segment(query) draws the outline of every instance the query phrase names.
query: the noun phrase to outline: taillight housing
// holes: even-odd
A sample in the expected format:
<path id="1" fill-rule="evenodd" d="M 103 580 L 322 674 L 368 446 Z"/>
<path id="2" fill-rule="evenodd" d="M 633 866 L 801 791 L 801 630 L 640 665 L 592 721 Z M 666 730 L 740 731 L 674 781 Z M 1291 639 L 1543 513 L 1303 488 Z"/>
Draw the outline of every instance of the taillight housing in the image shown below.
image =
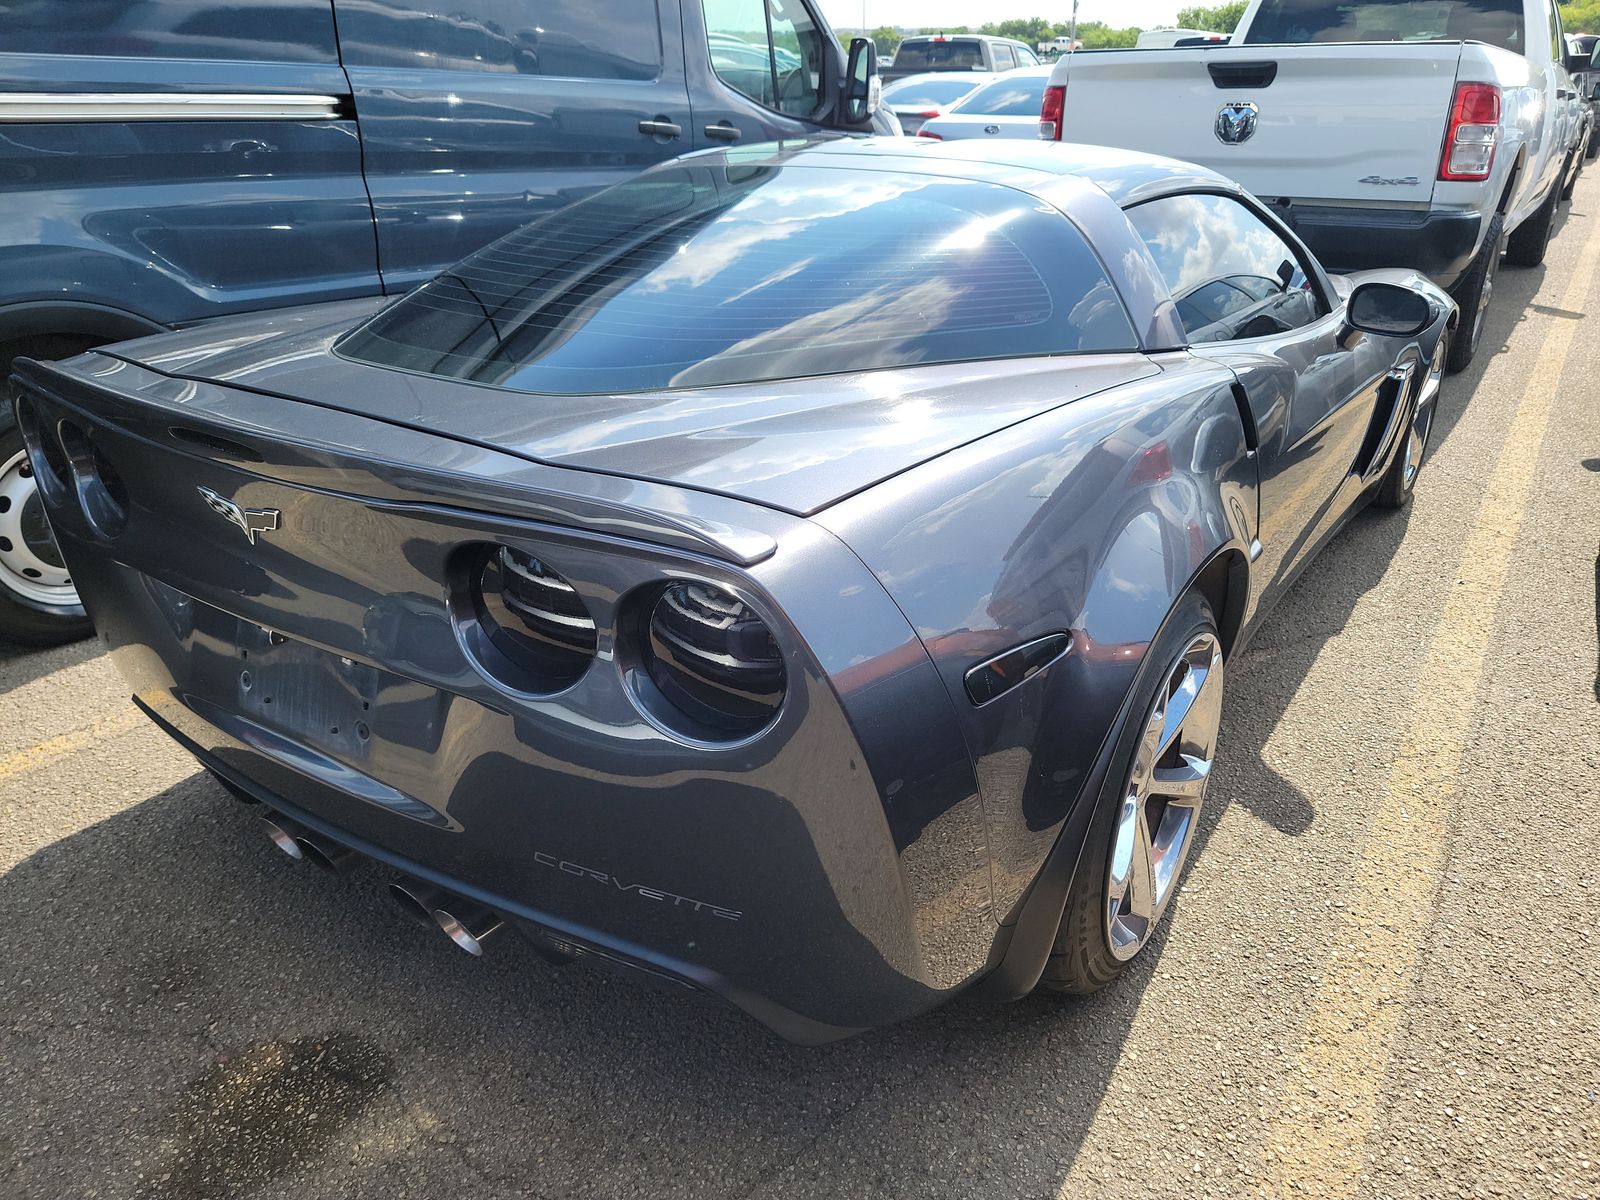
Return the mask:
<path id="1" fill-rule="evenodd" d="M 924 129 L 919 129 L 916 136 L 933 140 L 942 140 L 942 135 L 928 131 Z"/>
<path id="2" fill-rule="evenodd" d="M 755 611 L 727 589 L 701 582 L 672 581 L 660 593 L 645 618 L 639 653 L 654 694 L 647 690 L 639 697 L 656 717 L 686 735 L 709 741 L 736 740 L 757 733 L 774 719 L 786 693 L 786 667 L 772 630 Z M 664 709 L 656 700 L 664 699 L 670 707 Z"/>
<path id="3" fill-rule="evenodd" d="M 1502 108 L 1502 96 L 1499 87 L 1483 83 L 1460 83 L 1456 88 L 1447 127 L 1438 176 L 1441 181 L 1480 181 L 1488 178 L 1492 168 L 1497 141 Z"/>
<path id="4" fill-rule="evenodd" d="M 535 555 L 506 546 L 481 547 L 470 582 L 473 612 L 464 629 L 469 647 L 479 666 L 507 686 L 530 694 L 553 694 L 573 685 L 588 670 L 597 650 L 597 627 L 578 592 L 559 574 Z"/>
<path id="5" fill-rule="evenodd" d="M 1065 85 L 1051 85 L 1046 88 L 1043 96 L 1039 126 L 1039 138 L 1048 141 L 1062 141 L 1062 120 L 1064 108 Z"/>

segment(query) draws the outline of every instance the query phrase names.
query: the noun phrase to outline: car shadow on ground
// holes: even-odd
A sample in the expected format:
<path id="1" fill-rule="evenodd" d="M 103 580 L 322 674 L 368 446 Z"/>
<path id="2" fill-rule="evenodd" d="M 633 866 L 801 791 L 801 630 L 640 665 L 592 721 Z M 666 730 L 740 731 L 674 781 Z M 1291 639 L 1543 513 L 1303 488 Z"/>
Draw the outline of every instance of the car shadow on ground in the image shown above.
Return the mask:
<path id="1" fill-rule="evenodd" d="M 100 652 L 100 644 L 92 639 L 44 650 L 0 640 L 0 695 L 33 682 L 64 668 L 86 661 Z"/>
<path id="2" fill-rule="evenodd" d="M 290 863 L 269 846 L 248 811 L 199 774 L 34 853 L 0 879 L 0 1160 L 11 1165 L 9 1193 L 238 1197 L 279 1183 L 297 1196 L 502 1195 L 528 1185 L 544 1195 L 973 1195 L 1052 1195 L 1080 1152 L 1162 952 L 1159 940 L 1112 989 L 1088 1000 L 1039 995 L 1006 1007 L 959 1001 L 908 1024 L 817 1049 L 785 1046 L 740 1016 L 680 995 L 653 991 L 586 967 L 551 968 L 507 933 L 478 961 L 407 921 L 385 896 L 386 872 L 369 864 L 337 877 Z M 1223 755 L 1196 850 L 1211 839 L 1230 797 L 1282 833 L 1298 837 L 1318 819 L 1314 802 L 1268 763 L 1267 742 L 1327 641 L 1343 632 L 1360 598 L 1382 579 L 1405 534 L 1406 513 L 1359 514 L 1320 556 L 1230 668 Z M 50 652 L 0 653 L 0 689 L 10 689 L 95 653 L 89 644 Z M 1505 341 L 1543 272 L 1507 273 L 1485 337 L 1485 357 Z M 1481 365 L 1448 381 L 1433 447 L 1447 441 L 1482 371 Z"/>

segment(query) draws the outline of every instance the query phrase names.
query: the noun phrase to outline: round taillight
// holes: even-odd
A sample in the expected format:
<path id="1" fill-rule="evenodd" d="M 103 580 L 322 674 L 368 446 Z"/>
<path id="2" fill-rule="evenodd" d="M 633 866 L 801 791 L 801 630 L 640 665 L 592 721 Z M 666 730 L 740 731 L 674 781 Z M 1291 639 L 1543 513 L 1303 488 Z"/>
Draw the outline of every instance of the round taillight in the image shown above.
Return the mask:
<path id="1" fill-rule="evenodd" d="M 526 692 L 555 692 L 570 686 L 584 674 L 595 656 L 597 642 L 596 625 L 575 589 L 559 574 L 540 559 L 523 551 L 503 546 L 491 551 L 478 574 L 473 589 L 478 622 L 498 661 L 484 664 L 503 682 Z"/>
<path id="2" fill-rule="evenodd" d="M 60 444 L 45 426 L 33 404 L 25 395 L 16 401 L 16 416 L 28 455 L 30 468 L 40 491 L 54 504 L 66 498 L 70 468 Z"/>
<path id="3" fill-rule="evenodd" d="M 647 615 L 641 654 L 647 675 L 662 697 L 688 720 L 688 732 L 712 739 L 732 739 L 752 734 L 771 722 L 784 699 L 787 675 L 779 647 L 768 625 L 746 604 L 726 589 L 703 583 L 679 581 L 664 588 Z"/>
<path id="4" fill-rule="evenodd" d="M 120 476 L 87 432 L 72 422 L 63 420 L 58 429 L 62 447 L 70 464 L 71 478 L 82 510 L 93 530 L 103 538 L 114 538 L 122 532 L 128 521 L 128 494 Z"/>

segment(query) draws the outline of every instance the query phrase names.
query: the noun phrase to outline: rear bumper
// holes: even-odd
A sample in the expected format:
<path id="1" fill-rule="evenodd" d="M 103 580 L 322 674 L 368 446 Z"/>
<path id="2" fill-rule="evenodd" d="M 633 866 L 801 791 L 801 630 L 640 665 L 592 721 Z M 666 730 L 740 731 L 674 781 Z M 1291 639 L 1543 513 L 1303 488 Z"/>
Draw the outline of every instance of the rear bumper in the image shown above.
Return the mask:
<path id="1" fill-rule="evenodd" d="M 619 970 L 627 977 L 720 1000 L 749 1015 L 787 1041 L 805 1045 L 822 1044 L 864 1032 L 867 1026 L 837 1026 L 799 1013 L 746 988 L 728 976 L 694 962 L 639 945 L 591 927 L 538 910 L 448 874 L 331 824 L 315 807 L 295 803 L 263 782 L 260 762 L 252 772 L 247 766 L 248 748 L 221 736 L 219 730 L 198 728 L 192 714 L 176 714 L 171 704 L 164 704 L 166 715 L 136 697 L 135 704 L 162 730 L 204 766 L 235 789 L 320 834 L 396 871 L 472 900 L 498 912 L 543 953 Z M 193 737 L 179 726 L 188 726 Z"/>
<path id="2" fill-rule="evenodd" d="M 1345 272 L 1398 266 L 1418 270 L 1446 288 L 1452 287 L 1468 269 L 1480 246 L 1484 222 L 1480 214 L 1464 212 L 1439 212 L 1396 209 L 1294 205 L 1287 212 L 1294 229 L 1330 271 Z"/>

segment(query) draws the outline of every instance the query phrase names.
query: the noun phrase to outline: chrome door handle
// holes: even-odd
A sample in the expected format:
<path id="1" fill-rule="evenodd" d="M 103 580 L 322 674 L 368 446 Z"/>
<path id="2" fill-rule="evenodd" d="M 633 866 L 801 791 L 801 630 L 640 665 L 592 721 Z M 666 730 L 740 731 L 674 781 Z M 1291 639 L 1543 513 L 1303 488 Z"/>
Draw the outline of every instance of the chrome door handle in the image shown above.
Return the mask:
<path id="1" fill-rule="evenodd" d="M 639 132 L 649 135 L 668 138 L 679 138 L 682 133 L 682 127 L 678 124 L 671 121 L 664 116 L 659 115 L 654 119 L 641 120 L 638 125 Z"/>
<path id="2" fill-rule="evenodd" d="M 740 139 L 742 135 L 740 130 L 728 122 L 724 121 L 715 124 L 705 125 L 704 130 L 705 136 L 712 139 L 721 140 L 732 142 Z"/>

